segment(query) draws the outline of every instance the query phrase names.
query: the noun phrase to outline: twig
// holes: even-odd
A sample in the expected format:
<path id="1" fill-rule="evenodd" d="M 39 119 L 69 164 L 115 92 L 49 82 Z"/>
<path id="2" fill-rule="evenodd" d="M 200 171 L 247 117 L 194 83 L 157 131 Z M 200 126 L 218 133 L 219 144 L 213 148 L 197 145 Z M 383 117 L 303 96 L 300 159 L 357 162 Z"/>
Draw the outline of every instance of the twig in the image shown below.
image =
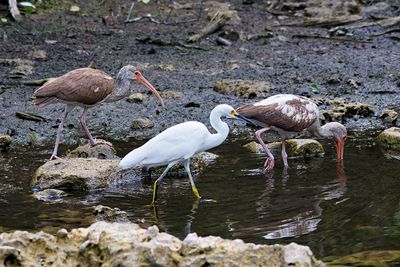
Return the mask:
<path id="1" fill-rule="evenodd" d="M 324 18 L 310 19 L 312 20 L 305 21 L 302 23 L 284 24 L 278 25 L 281 26 L 301 26 L 306 27 L 315 26 L 326 27 L 342 25 L 355 22 L 356 21 L 358 21 L 362 19 L 362 17 L 358 15 L 352 15 L 348 16 L 340 16 L 326 19 Z"/>
<path id="2" fill-rule="evenodd" d="M 19 11 L 17 5 L 17 1 L 15 0 L 10 0 L 8 1 L 9 3 L 9 9 L 12 16 L 15 20 L 19 22 L 20 21 L 22 21 L 22 16 Z"/>
<path id="3" fill-rule="evenodd" d="M 311 35 L 293 35 L 292 37 L 296 38 L 311 39 L 322 39 L 336 41 L 346 42 L 361 43 L 373 43 L 373 41 L 369 41 L 346 38 L 332 37 L 327 36 Z"/>
<path id="4" fill-rule="evenodd" d="M 213 20 L 202 29 L 200 31 L 198 34 L 195 34 L 189 37 L 187 41 L 190 42 L 196 42 L 205 37 L 215 32 L 223 27 L 228 20 L 229 19 L 222 15 L 220 15 Z"/>
<path id="5" fill-rule="evenodd" d="M 147 38 L 137 38 L 135 39 L 142 43 L 150 44 L 162 46 L 172 46 L 181 47 L 189 49 L 195 49 L 199 50 L 208 51 L 208 49 L 198 46 L 193 45 L 189 45 L 179 41 L 171 41 L 160 39 L 153 39 L 149 37 L 145 37 Z"/>
<path id="6" fill-rule="evenodd" d="M 396 32 L 400 32 L 400 28 L 395 28 L 397 29 L 392 29 L 382 32 L 374 34 L 369 35 L 369 36 L 374 37 L 381 36 L 389 33 Z"/>
<path id="7" fill-rule="evenodd" d="M 129 10 L 127 17 L 125 21 L 126 22 L 130 21 L 131 14 L 133 10 L 135 2 L 133 0 Z"/>
<path id="8" fill-rule="evenodd" d="M 19 118 L 28 120 L 37 121 L 45 121 L 49 119 L 43 116 L 32 113 L 26 112 L 16 112 L 15 115 Z"/>

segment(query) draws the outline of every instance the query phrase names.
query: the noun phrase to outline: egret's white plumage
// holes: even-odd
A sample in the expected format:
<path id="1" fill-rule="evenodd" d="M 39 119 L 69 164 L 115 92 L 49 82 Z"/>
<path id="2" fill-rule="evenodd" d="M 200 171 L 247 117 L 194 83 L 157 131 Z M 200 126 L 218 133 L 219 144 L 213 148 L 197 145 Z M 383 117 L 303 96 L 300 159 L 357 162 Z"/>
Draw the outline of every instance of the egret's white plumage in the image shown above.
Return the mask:
<path id="1" fill-rule="evenodd" d="M 170 127 L 159 134 L 140 147 L 135 149 L 126 155 L 120 162 L 120 168 L 127 169 L 140 165 L 149 168 L 159 166 L 168 165 L 164 172 L 156 181 L 154 185 L 153 204 L 155 200 L 157 187 L 168 171 L 173 165 L 181 161 L 183 162 L 191 183 L 194 194 L 199 197 L 198 191 L 195 186 L 190 172 L 189 163 L 190 158 L 194 155 L 220 145 L 227 137 L 229 132 L 229 128 L 227 124 L 221 120 L 221 117 L 232 117 L 241 119 L 250 122 L 241 116 L 230 106 L 225 104 L 222 104 L 215 107 L 210 114 L 210 123 L 217 133 L 210 133 L 205 125 L 196 121 L 189 121 Z"/>
<path id="2" fill-rule="evenodd" d="M 274 165 L 274 157 L 268 149 L 263 141 L 260 137 L 262 133 L 271 129 L 277 132 L 283 139 L 292 138 L 303 131 L 308 131 L 319 137 L 332 137 L 336 143 L 338 159 L 343 159 L 343 148 L 347 133 L 346 129 L 342 124 L 335 122 L 327 123 L 321 127 L 319 120 L 319 110 L 317 105 L 311 100 L 305 97 L 288 94 L 279 94 L 267 98 L 259 102 L 242 106 L 237 109 L 242 115 L 250 119 L 263 128 L 256 132 L 256 137 L 264 149 L 268 156 L 265 164 L 266 170 L 271 170 Z M 285 149 L 285 144 L 283 140 L 282 145 L 282 157 L 286 168 L 287 166 L 287 155 Z"/>

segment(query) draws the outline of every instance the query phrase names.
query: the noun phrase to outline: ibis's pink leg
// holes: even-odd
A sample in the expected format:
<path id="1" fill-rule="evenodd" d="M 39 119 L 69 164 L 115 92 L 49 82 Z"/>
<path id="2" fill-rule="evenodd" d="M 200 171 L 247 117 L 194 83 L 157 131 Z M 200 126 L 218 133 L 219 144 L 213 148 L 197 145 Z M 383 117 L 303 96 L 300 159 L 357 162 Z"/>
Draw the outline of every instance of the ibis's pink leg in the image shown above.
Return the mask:
<path id="1" fill-rule="evenodd" d="M 67 105 L 65 108 L 64 114 L 58 127 L 57 132 L 56 140 L 54 149 L 51 158 L 50 156 L 50 160 L 56 159 L 60 159 L 57 155 L 59 143 L 60 141 L 63 128 L 63 125 L 67 117 L 69 112 L 75 107 L 73 106 Z"/>
<path id="2" fill-rule="evenodd" d="M 285 170 L 286 169 L 288 168 L 288 164 L 287 157 L 288 157 L 286 151 L 285 145 L 285 141 L 282 141 L 281 144 L 281 153 L 284 165 Z"/>
<path id="3" fill-rule="evenodd" d="M 269 129 L 271 128 L 267 127 L 256 131 L 256 133 L 255 134 L 257 139 L 262 146 L 268 157 L 264 164 L 265 170 L 265 171 L 269 171 L 273 169 L 274 165 L 274 157 L 266 145 L 263 141 L 261 137 L 261 134 L 266 131 L 271 130 Z"/>
<path id="4" fill-rule="evenodd" d="M 94 139 L 89 130 L 86 123 L 86 117 L 88 109 L 86 108 L 85 107 L 82 115 L 80 119 L 80 121 L 81 125 L 84 130 L 86 134 L 89 139 L 90 145 L 93 146 L 97 145 L 98 144 L 105 144 L 111 147 L 112 147 L 112 144 L 108 142 L 104 141 L 96 141 L 96 139 Z"/>

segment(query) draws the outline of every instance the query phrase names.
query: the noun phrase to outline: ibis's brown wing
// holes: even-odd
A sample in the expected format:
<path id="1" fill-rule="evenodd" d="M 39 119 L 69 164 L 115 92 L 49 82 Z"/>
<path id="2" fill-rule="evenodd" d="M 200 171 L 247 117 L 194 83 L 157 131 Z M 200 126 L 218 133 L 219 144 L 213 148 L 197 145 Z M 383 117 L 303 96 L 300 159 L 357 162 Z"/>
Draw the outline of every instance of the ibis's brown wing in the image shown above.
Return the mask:
<path id="1" fill-rule="evenodd" d="M 69 72 L 62 76 L 48 82 L 34 92 L 33 97 L 40 101 L 40 99 L 57 99 L 65 102 L 78 103 L 84 105 L 93 105 L 99 102 L 112 92 L 116 85 L 113 78 L 103 71 L 89 68 L 81 68 Z"/>
<path id="2" fill-rule="evenodd" d="M 238 113 L 250 119 L 256 120 L 262 124 L 262 126 L 273 126 L 291 132 L 299 132 L 311 126 L 318 118 L 319 114 L 317 106 L 308 100 L 304 100 L 299 98 L 300 99 L 294 99 L 283 103 L 281 102 L 273 103 L 266 105 L 257 105 L 251 104 L 242 106 L 237 109 Z"/>

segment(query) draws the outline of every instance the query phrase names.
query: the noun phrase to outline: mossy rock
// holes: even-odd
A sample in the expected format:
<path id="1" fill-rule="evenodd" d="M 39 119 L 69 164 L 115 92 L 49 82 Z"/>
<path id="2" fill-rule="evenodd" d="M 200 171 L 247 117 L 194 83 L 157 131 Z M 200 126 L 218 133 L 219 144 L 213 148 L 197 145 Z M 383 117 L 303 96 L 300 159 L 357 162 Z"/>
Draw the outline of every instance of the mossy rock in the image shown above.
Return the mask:
<path id="1" fill-rule="evenodd" d="M 382 147 L 386 149 L 395 150 L 400 152 L 400 128 L 396 127 L 392 127 L 390 128 L 385 130 L 381 133 L 378 135 L 377 139 L 379 143 Z"/>
<path id="2" fill-rule="evenodd" d="M 0 151 L 6 151 L 10 148 L 9 147 L 12 142 L 12 137 L 8 135 L 0 134 Z"/>
<path id="3" fill-rule="evenodd" d="M 274 88 L 270 83 L 265 81 L 251 80 L 241 80 L 227 79 L 223 79 L 217 81 L 214 87 L 214 91 L 218 92 L 225 95 L 233 95 L 249 99 L 259 97 L 266 97 L 269 92 Z"/>
<path id="4" fill-rule="evenodd" d="M 318 157 L 324 154 L 324 149 L 322 145 L 318 141 L 311 139 L 290 139 L 286 141 L 286 150 L 289 157 Z M 264 150 L 260 144 L 254 141 L 251 142 L 242 146 L 251 152 L 256 153 L 265 153 Z M 267 146 L 270 150 L 274 151 L 278 151 L 281 146 L 281 142 L 275 142 L 271 143 L 268 143 Z"/>
<path id="5" fill-rule="evenodd" d="M 76 148 L 68 153 L 67 152 L 66 158 L 88 158 L 109 159 L 118 159 L 120 158 L 116 156 L 116 152 L 114 148 L 109 145 L 105 144 L 99 144 L 95 146 L 91 146 L 90 144 L 85 144 L 87 145 L 80 146 Z"/>

